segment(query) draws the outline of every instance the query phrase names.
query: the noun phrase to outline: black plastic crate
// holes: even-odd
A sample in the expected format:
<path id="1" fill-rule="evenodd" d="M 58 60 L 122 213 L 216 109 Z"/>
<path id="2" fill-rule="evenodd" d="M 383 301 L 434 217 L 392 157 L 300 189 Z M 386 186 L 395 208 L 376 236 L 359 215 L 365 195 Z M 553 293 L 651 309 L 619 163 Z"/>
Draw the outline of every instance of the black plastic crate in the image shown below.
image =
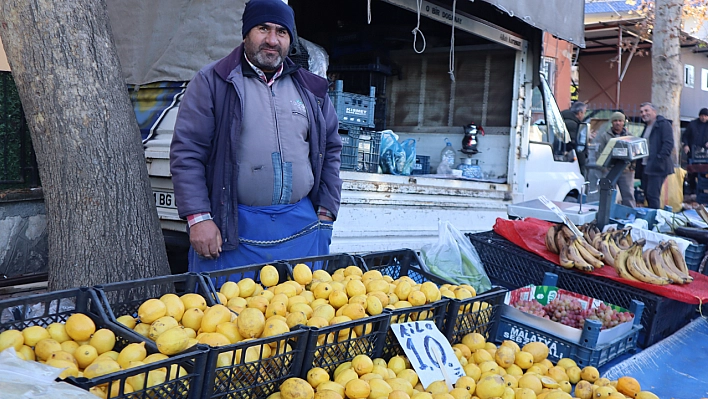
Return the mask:
<path id="1" fill-rule="evenodd" d="M 196 273 L 187 273 L 183 274 L 166 276 L 99 285 L 94 287 L 102 306 L 102 310 L 109 320 L 129 331 L 131 330 L 117 322 L 117 318 L 123 315 L 130 315 L 137 318 L 137 311 L 141 304 L 151 298 L 159 298 L 163 295 L 170 293 L 181 295 L 187 293 L 197 293 L 204 297 L 209 307 L 219 302 L 217 298 L 208 287 L 202 276 Z M 148 345 L 154 345 L 153 341 L 147 340 Z"/>
<path id="2" fill-rule="evenodd" d="M 303 363 L 301 377 L 305 378 L 308 370 L 315 367 L 320 367 L 324 369 L 331 375 L 339 364 L 352 360 L 355 356 L 363 354 L 373 358 L 381 357 L 389 323 L 389 314 L 383 313 L 375 316 L 369 316 L 359 319 L 320 328 L 314 327 L 309 327 L 308 343 Z M 352 334 L 356 329 L 360 329 L 361 334 Z"/>
<path id="3" fill-rule="evenodd" d="M 331 274 L 335 272 L 336 270 L 345 268 L 349 266 L 360 266 L 355 257 L 352 255 L 344 253 L 340 253 L 336 254 L 324 255 L 282 260 L 289 264 L 291 268 L 295 267 L 298 264 L 306 264 L 312 270 L 324 270 Z"/>
<path id="4" fill-rule="evenodd" d="M 492 282 L 510 289 L 516 289 L 531 284 L 538 285 L 542 283 L 546 272 L 556 273 L 562 268 L 539 256 L 524 250 L 493 231 L 473 234 L 466 234 L 475 248 L 484 266 L 485 271 Z"/>
<path id="5" fill-rule="evenodd" d="M 374 120 L 376 100 L 375 87 L 370 86 L 369 92 L 369 96 L 345 92 L 343 90 L 343 81 L 338 79 L 335 83 L 335 89 L 328 92 L 330 98 L 336 111 L 337 116 L 340 123 L 365 127 L 374 127 Z"/>
<path id="6" fill-rule="evenodd" d="M 341 155 L 341 170 L 374 173 L 378 173 L 379 155 L 381 139 L 381 132 L 366 130 L 356 127 L 346 126 L 340 125 L 339 130 L 343 145 Z"/>
<path id="7" fill-rule="evenodd" d="M 111 330 L 116 335 L 116 343 L 113 350 L 120 351 L 129 344 L 143 342 L 145 339 L 136 333 L 119 325 L 112 323 L 102 311 L 97 294 L 94 290 L 86 287 L 34 295 L 0 301 L 0 332 L 10 329 L 20 330 L 30 326 L 40 326 L 45 327 L 52 323 L 66 321 L 73 313 L 83 313 L 94 321 L 97 330 L 103 328 Z M 166 381 L 149 388 L 131 393 L 112 393 L 116 398 L 127 399 L 150 397 L 156 397 L 172 399 L 199 399 L 203 382 L 202 375 L 206 362 L 207 350 L 203 347 L 191 349 L 181 355 L 136 368 L 121 371 L 92 379 L 68 377 L 65 381 L 87 390 L 92 387 L 121 380 L 121 387 L 128 377 L 164 367 L 183 367 L 186 374 Z M 148 353 L 155 353 L 158 351 L 148 348 Z"/>
<path id="8" fill-rule="evenodd" d="M 676 331 L 689 322 L 697 306 L 677 301 L 606 278 L 565 269 L 519 247 L 493 232 L 486 232 L 474 234 L 467 234 L 481 258 L 487 273 L 493 283 L 502 285 L 512 290 L 531 284 L 542 285 L 545 271 L 558 274 L 558 287 L 602 300 L 628 309 L 634 299 L 643 302 L 645 307 L 640 320 L 644 329 L 639 339 L 639 346 L 648 347 Z"/>
<path id="9" fill-rule="evenodd" d="M 449 299 L 444 297 L 442 299 L 435 302 L 423 305 L 406 308 L 394 309 L 385 309 L 384 312 L 389 315 L 388 325 L 385 343 L 381 355 L 381 357 L 387 361 L 393 357 L 399 355 L 406 355 L 392 329 L 392 325 L 398 323 L 404 323 L 416 321 L 431 321 L 437 326 L 440 331 L 444 331 L 444 325 L 447 313 Z"/>
<path id="10" fill-rule="evenodd" d="M 308 342 L 307 338 L 309 334 L 308 328 L 297 330 L 279 336 L 252 340 L 210 349 L 204 380 L 203 398 L 232 398 L 247 399 L 266 398 L 271 394 L 278 391 L 282 382 L 291 377 L 298 377 L 308 371 L 303 371 L 303 361 Z M 264 346 L 268 346 L 272 354 L 264 353 Z M 256 359 L 247 359 L 247 355 Z"/>
<path id="11" fill-rule="evenodd" d="M 366 270 L 378 270 L 384 275 L 389 276 L 395 280 L 402 276 L 408 276 L 417 283 L 422 283 L 427 281 L 431 281 L 439 286 L 445 284 L 455 284 L 422 269 L 422 262 L 416 252 L 410 249 L 400 249 L 396 250 L 366 253 L 357 256 L 360 261 L 360 265 Z"/>
<path id="12" fill-rule="evenodd" d="M 494 337 L 501 315 L 501 308 L 504 303 L 505 296 L 508 290 L 502 287 L 494 286 L 489 290 L 474 297 L 461 300 L 451 298 L 449 303 L 443 333 L 452 344 L 460 342 L 465 335 L 475 332 L 484 336 L 489 340 Z"/>
<path id="13" fill-rule="evenodd" d="M 416 162 L 413 167 L 411 174 L 415 175 L 430 174 L 430 156 L 420 155 L 416 155 Z"/>
<path id="14" fill-rule="evenodd" d="M 67 381 L 71 384 L 87 390 L 91 388 L 107 384 L 106 391 L 107 397 L 123 399 L 142 399 L 146 398 L 177 399 L 203 399 L 204 375 L 209 348 L 205 345 L 198 345 L 190 350 L 160 361 L 124 370 L 114 373 L 90 379 L 82 377 L 76 378 L 70 377 Z M 174 376 L 161 383 L 142 389 L 135 388 L 135 392 L 127 393 L 123 391 L 125 382 L 131 377 L 140 376 L 146 381 L 150 372 L 163 369 L 170 376 Z M 111 384 L 118 381 L 118 390 L 111 390 Z"/>

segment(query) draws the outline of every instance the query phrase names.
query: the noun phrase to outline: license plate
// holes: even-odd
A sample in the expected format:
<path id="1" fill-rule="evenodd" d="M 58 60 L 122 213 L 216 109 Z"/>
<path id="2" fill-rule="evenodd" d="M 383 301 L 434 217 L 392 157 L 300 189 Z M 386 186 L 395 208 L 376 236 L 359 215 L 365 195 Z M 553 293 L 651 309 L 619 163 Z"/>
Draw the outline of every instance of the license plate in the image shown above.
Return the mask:
<path id="1" fill-rule="evenodd" d="M 161 207 L 176 209 L 176 207 L 173 193 L 158 191 L 153 190 L 156 206 Z"/>

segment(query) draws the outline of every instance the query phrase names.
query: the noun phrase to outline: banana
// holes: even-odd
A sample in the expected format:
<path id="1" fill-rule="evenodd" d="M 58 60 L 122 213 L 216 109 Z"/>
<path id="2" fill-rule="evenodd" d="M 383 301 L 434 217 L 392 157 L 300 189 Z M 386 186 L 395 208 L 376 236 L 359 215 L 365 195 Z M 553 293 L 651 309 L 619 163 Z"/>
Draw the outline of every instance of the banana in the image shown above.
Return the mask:
<path id="1" fill-rule="evenodd" d="M 589 241 L 587 242 L 592 243 L 596 236 L 598 231 L 599 231 L 594 223 L 590 223 L 587 228 L 587 232 L 590 239 L 586 241 Z"/>
<path id="2" fill-rule="evenodd" d="M 558 225 L 557 224 L 552 226 L 548 229 L 548 230 L 545 236 L 545 244 L 547 249 L 552 252 L 558 254 L 560 251 L 556 244 L 555 236 L 556 236 L 557 229 Z"/>
<path id="3" fill-rule="evenodd" d="M 677 243 L 673 239 L 668 241 L 670 251 L 672 256 L 674 260 L 674 264 L 676 265 L 678 269 L 688 276 L 690 276 L 689 270 L 685 261 L 684 257 L 681 253 Z"/>
<path id="4" fill-rule="evenodd" d="M 615 263 L 615 260 L 611 253 L 610 254 L 609 244 L 606 239 L 601 239 L 598 244 L 600 252 L 602 252 L 604 256 L 604 262 L 608 264 L 609 265 L 614 267 Z"/>
<path id="5" fill-rule="evenodd" d="M 591 243 L 593 247 L 602 252 L 600 246 L 601 241 L 602 243 L 603 238 L 604 237 L 600 234 L 596 234 L 593 239 Z"/>
<path id="6" fill-rule="evenodd" d="M 632 246 L 627 243 L 626 239 L 623 240 L 624 236 L 624 232 L 621 230 L 619 230 L 612 234 L 615 242 L 618 247 L 619 248 L 623 250 L 627 250 Z"/>
<path id="7" fill-rule="evenodd" d="M 598 260 L 602 261 L 604 259 L 604 255 L 587 241 L 583 238 L 581 237 L 577 240 L 579 241 L 581 246 L 593 257 Z"/>
<path id="8" fill-rule="evenodd" d="M 657 285 L 665 285 L 669 284 L 669 279 L 659 277 L 649 272 L 640 264 L 644 262 L 641 257 L 636 255 L 637 254 L 633 254 L 628 257 L 626 265 L 628 270 L 630 274 L 638 280 L 643 282 L 652 284 Z"/>
<path id="9" fill-rule="evenodd" d="M 614 239 L 614 237 L 611 232 L 607 235 L 608 239 L 607 240 L 610 251 L 610 252 L 615 259 L 617 258 L 619 252 L 623 251 L 617 244 Z"/>
<path id="10" fill-rule="evenodd" d="M 571 269 L 575 267 L 575 262 L 572 260 L 568 258 L 568 246 L 561 248 L 559 255 L 560 265 L 565 268 L 567 269 Z"/>
<path id="11" fill-rule="evenodd" d="M 629 256 L 629 251 L 620 251 L 615 259 L 615 263 L 614 267 L 620 277 L 629 280 L 634 281 L 638 280 L 635 278 L 627 271 L 626 266 L 627 260 Z"/>
<path id="12" fill-rule="evenodd" d="M 600 268 L 604 266 L 604 263 L 591 254 L 583 244 L 582 242 L 583 238 L 577 237 L 573 242 L 573 244 L 576 248 L 584 260 L 594 268 Z M 593 248 L 594 252 L 600 252 L 598 251 Z"/>
<path id="13" fill-rule="evenodd" d="M 629 245 L 631 245 L 633 244 L 633 240 L 631 235 L 631 231 L 632 227 L 631 226 L 627 226 L 623 229 L 627 231 L 625 237 Z"/>
<path id="14" fill-rule="evenodd" d="M 559 227 L 556 232 L 555 237 L 555 244 L 558 251 L 560 254 L 563 250 L 563 249 L 569 245 L 568 239 L 567 239 L 562 231 L 563 230 Z"/>
<path id="15" fill-rule="evenodd" d="M 583 271 L 590 272 L 594 270 L 594 267 L 586 261 L 580 253 L 577 245 L 575 245 L 575 240 L 567 246 L 567 257 L 574 262 L 574 267 L 578 269 Z"/>
<path id="16" fill-rule="evenodd" d="M 663 266 L 663 260 L 661 256 L 659 248 L 654 248 L 647 251 L 649 255 L 648 254 L 649 261 L 646 265 L 651 267 L 651 269 L 657 276 L 669 279 L 671 283 L 675 283 L 673 279 L 669 278 Z"/>
<path id="17" fill-rule="evenodd" d="M 663 262 L 662 264 L 666 272 L 668 278 L 673 281 L 677 284 L 686 284 L 690 282 L 686 276 L 677 269 L 673 262 L 673 259 L 669 251 L 665 247 L 661 247 L 660 251 Z"/>

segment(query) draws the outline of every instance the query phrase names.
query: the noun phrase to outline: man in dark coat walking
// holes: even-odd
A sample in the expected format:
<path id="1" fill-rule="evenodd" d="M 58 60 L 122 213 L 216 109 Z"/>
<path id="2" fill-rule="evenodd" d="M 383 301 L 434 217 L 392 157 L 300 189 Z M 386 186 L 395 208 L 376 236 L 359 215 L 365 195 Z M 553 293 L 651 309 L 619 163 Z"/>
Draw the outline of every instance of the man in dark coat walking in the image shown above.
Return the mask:
<path id="1" fill-rule="evenodd" d="M 641 103 L 640 114 L 642 119 L 646 125 L 642 134 L 643 138 L 647 139 L 648 144 L 649 156 L 637 162 L 637 171 L 641 178 L 641 183 L 647 202 L 649 208 L 660 209 L 660 199 L 662 186 L 667 176 L 674 173 L 673 163 L 671 158 L 671 154 L 674 147 L 674 143 L 672 122 L 660 115 L 657 115 L 655 107 L 649 102 Z"/>

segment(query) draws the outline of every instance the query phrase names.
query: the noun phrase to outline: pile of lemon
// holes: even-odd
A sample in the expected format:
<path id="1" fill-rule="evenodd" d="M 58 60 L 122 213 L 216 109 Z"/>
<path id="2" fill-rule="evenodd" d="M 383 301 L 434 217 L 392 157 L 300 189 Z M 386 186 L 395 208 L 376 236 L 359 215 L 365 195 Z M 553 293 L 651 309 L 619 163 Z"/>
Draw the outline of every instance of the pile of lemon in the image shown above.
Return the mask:
<path id="1" fill-rule="evenodd" d="M 20 359 L 40 362 L 63 370 L 59 377 L 63 379 L 70 376 L 77 377 L 93 378 L 165 359 L 168 357 L 161 354 L 147 355 L 144 342 L 130 344 L 119 351 L 114 350 L 116 339 L 114 332 L 105 328 L 97 329 L 93 320 L 85 314 L 77 313 L 69 316 L 65 323 L 56 322 L 44 327 L 38 325 L 27 327 L 21 330 L 6 330 L 0 334 L 0 351 L 13 347 Z M 126 393 L 163 383 L 167 380 L 187 374 L 184 369 L 173 364 L 172 370 L 161 369 L 128 378 L 123 388 Z M 93 387 L 90 391 L 100 397 L 106 397 L 107 385 Z M 110 389 L 112 397 L 119 393 L 119 381 L 115 381 Z"/>
<path id="2" fill-rule="evenodd" d="M 249 277 L 236 282 L 228 281 L 222 285 L 217 294 L 220 304 L 212 306 L 199 294 L 191 293 L 180 296 L 168 294 L 158 299 L 149 299 L 139 306 L 137 320 L 129 315 L 119 316 L 118 321 L 145 337 L 154 341 L 162 354 L 173 355 L 199 343 L 217 347 L 260 338 L 273 337 L 287 333 L 298 324 L 320 328 L 380 314 L 385 308 L 396 309 L 407 308 L 437 301 L 444 297 L 463 299 L 475 297 L 476 293 L 473 287 L 466 285 L 445 285 L 438 287 L 432 282 L 417 283 L 406 276 L 395 280 L 376 271 L 363 272 L 359 267 L 351 266 L 340 269 L 331 274 L 323 270 L 312 271 L 306 264 L 298 264 L 293 269 L 293 280 L 280 283 L 281 277 L 275 266 L 267 265 L 260 270 L 260 284 Z M 318 343 L 333 342 L 340 338 L 354 338 L 370 331 L 373 326 L 364 324 L 350 330 L 345 328 L 334 334 L 319 336 Z M 252 361 L 275 354 L 267 348 L 262 352 L 260 347 L 255 347 L 246 359 Z M 223 353 L 219 362 L 220 368 L 227 365 L 231 353 Z M 270 349 L 282 348 L 286 351 L 288 346 L 273 344 Z"/>
<path id="3" fill-rule="evenodd" d="M 456 380 L 450 389 L 445 381 L 435 381 L 424 389 L 406 357 L 394 356 L 387 362 L 383 359 L 372 359 L 364 355 L 357 356 L 351 361 L 340 364 L 331 376 L 323 368 L 314 368 L 308 371 L 306 380 L 293 377 L 283 382 L 279 392 L 270 395 L 268 399 L 471 399 L 563 399 L 618 398 L 659 399 L 650 391 L 643 391 L 635 379 L 626 376 L 614 381 L 601 377 L 595 367 L 580 368 L 572 359 L 562 359 L 554 366 L 547 357 L 550 350 L 544 343 L 532 342 L 521 348 L 512 341 L 505 341 L 498 346 L 488 342 L 478 332 L 465 335 L 461 343 L 453 345 L 453 350 L 463 366 L 466 375 Z"/>

